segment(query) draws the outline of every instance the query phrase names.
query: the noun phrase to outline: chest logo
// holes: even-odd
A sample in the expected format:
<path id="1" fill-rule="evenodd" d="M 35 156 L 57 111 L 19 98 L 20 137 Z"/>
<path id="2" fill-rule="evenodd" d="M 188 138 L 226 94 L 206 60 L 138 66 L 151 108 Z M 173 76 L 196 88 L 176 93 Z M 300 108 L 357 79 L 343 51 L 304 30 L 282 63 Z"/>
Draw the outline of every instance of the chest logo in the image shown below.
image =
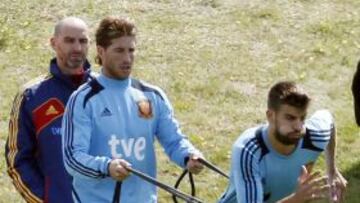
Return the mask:
<path id="1" fill-rule="evenodd" d="M 105 117 L 112 116 L 112 114 L 110 110 L 106 107 L 105 107 L 101 114 L 101 117 Z"/>
<path id="2" fill-rule="evenodd" d="M 47 116 L 51 115 L 55 115 L 59 114 L 59 111 L 57 110 L 56 109 L 53 105 L 50 105 L 46 111 L 45 115 Z"/>
<path id="3" fill-rule="evenodd" d="M 139 116 L 146 119 L 149 119 L 153 117 L 152 110 L 151 102 L 148 100 L 142 100 L 137 103 L 138 106 Z"/>
<path id="4" fill-rule="evenodd" d="M 32 113 L 33 117 L 33 121 L 36 129 L 36 134 L 39 134 L 41 130 L 45 128 L 47 126 L 52 122 L 63 115 L 64 111 L 64 106 L 62 102 L 59 99 L 55 98 L 51 98 L 41 104 L 35 109 L 34 109 Z"/>

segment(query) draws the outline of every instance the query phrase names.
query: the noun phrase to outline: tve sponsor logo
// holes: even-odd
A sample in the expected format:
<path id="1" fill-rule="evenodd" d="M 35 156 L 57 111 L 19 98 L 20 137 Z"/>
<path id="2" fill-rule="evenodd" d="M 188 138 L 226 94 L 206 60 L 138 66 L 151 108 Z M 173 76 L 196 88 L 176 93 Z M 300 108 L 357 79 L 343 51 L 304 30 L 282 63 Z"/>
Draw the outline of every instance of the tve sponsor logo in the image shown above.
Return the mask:
<path id="1" fill-rule="evenodd" d="M 143 160 L 145 156 L 144 152 L 146 145 L 146 139 L 143 137 L 124 139 L 118 139 L 115 135 L 111 135 L 111 138 L 108 143 L 111 149 L 111 153 L 114 158 L 134 157 L 139 161 Z M 123 153 L 123 154 L 117 152 L 117 151 L 118 146 L 122 149 Z"/>
<path id="2" fill-rule="evenodd" d="M 55 135 L 61 135 L 61 127 L 52 127 L 51 130 L 52 134 Z"/>

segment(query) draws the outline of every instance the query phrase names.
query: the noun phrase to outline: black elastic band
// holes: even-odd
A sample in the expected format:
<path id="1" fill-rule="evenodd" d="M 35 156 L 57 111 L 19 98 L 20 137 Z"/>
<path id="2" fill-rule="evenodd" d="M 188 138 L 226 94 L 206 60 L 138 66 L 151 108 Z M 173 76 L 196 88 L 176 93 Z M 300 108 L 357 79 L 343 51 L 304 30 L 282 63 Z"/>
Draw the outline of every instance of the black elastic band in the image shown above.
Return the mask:
<path id="1" fill-rule="evenodd" d="M 114 191 L 113 199 L 112 203 L 120 203 L 120 199 L 121 187 L 122 182 L 118 181 L 117 180 Z"/>
<path id="2" fill-rule="evenodd" d="M 185 169 L 180 176 L 176 182 L 174 186 L 177 190 L 182 180 L 186 175 L 188 172 L 189 176 L 189 180 L 191 187 L 191 194 L 194 198 L 196 195 L 195 185 L 194 181 L 192 173 L 191 173 L 186 169 Z M 172 195 L 172 200 L 173 198 L 174 203 L 178 203 L 177 198 L 175 195 Z"/>
<path id="3" fill-rule="evenodd" d="M 165 184 L 148 175 L 136 170 L 132 168 L 125 168 L 133 174 L 148 182 L 149 182 L 157 186 L 174 195 L 188 203 L 203 203 L 203 201 L 193 196 L 188 195 L 179 190 L 178 190 L 175 188 Z"/>
<path id="4" fill-rule="evenodd" d="M 194 198 L 196 196 L 195 185 L 193 177 L 193 174 L 186 169 L 185 169 L 179 177 L 176 182 L 174 186 L 176 190 L 178 188 L 181 182 L 188 172 L 189 176 L 189 180 L 191 187 L 191 194 Z M 208 168 L 221 175 L 228 179 L 229 179 L 229 176 L 215 165 L 202 158 L 198 158 L 198 161 Z M 174 203 L 178 203 L 177 198 L 175 195 L 172 195 L 172 198 Z"/>
<path id="5" fill-rule="evenodd" d="M 228 179 L 229 179 L 229 176 L 224 172 L 216 166 L 213 164 L 202 158 L 199 158 L 198 161 L 208 168 L 219 174 Z"/>

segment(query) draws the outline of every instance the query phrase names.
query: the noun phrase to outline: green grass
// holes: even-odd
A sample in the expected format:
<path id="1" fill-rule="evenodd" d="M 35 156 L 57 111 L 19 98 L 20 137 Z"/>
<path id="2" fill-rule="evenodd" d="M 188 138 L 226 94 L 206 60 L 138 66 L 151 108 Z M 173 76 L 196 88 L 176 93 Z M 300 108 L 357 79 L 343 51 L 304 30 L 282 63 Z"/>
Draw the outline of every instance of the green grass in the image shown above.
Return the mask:
<path id="1" fill-rule="evenodd" d="M 55 22 L 62 17 L 70 15 L 80 16 L 88 22 L 93 32 L 100 19 L 107 15 L 115 15 L 128 16 L 134 19 L 139 29 L 137 60 L 134 76 L 162 87 L 167 93 L 173 105 L 182 129 L 203 152 L 205 156 L 225 170 L 229 170 L 230 147 L 241 131 L 265 120 L 266 94 L 270 86 L 277 81 L 287 79 L 298 81 L 306 87 L 314 98 L 311 111 L 320 108 L 329 108 L 335 115 L 339 134 L 338 153 L 338 165 L 349 181 L 349 187 L 346 197 L 346 202 L 355 203 L 360 201 L 358 193 L 360 186 L 359 130 L 354 123 L 350 85 L 352 77 L 359 55 L 360 42 L 359 11 L 360 2 L 356 0 L 286 1 L 274 0 L 267 1 L 257 0 L 250 1 L 224 0 L 184 0 L 87 1 L 19 0 L 15 1 L 3 0 L 0 5 L 0 147 L 3 149 L 7 135 L 7 126 L 12 99 L 20 86 L 32 78 L 46 72 L 49 60 L 53 53 L 48 42 Z M 214 202 L 226 188 L 226 180 L 206 169 L 203 174 L 196 176 L 198 195 L 207 202 Z M 22 202 L 7 176 L 3 150 L 0 151 L 0 202 Z M 159 147 L 158 166 L 158 178 L 171 185 L 182 171 L 167 160 Z M 169 195 L 160 191 L 160 202 L 170 202 Z M 92 43 L 89 59 L 93 62 L 95 47 Z M 323 169 L 324 164 L 321 160 L 316 168 Z M 185 184 L 182 189 L 189 191 Z"/>

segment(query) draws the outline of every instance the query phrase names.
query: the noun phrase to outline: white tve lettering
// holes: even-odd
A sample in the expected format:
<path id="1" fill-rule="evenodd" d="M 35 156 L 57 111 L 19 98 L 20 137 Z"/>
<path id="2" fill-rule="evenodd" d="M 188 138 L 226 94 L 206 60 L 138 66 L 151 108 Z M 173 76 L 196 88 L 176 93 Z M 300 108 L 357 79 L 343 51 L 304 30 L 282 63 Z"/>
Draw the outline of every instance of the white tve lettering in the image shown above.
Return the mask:
<path id="1" fill-rule="evenodd" d="M 141 161 L 145 158 L 145 154 L 144 151 L 146 147 L 146 139 L 143 137 L 136 138 L 122 139 L 117 139 L 117 135 L 111 135 L 111 138 L 108 143 L 110 147 L 112 156 L 114 158 L 121 158 L 134 156 L 137 160 Z M 118 145 L 122 145 L 119 147 L 121 147 L 123 154 L 119 153 L 118 152 Z"/>

